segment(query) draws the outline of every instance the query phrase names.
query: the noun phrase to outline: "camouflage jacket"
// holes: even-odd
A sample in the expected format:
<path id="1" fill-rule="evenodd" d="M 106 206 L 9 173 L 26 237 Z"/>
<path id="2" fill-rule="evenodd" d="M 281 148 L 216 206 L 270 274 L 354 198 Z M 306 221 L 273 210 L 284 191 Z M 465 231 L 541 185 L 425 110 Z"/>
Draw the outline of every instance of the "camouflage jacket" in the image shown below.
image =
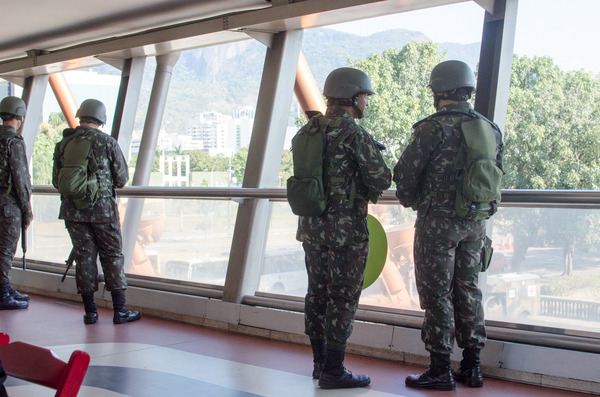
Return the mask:
<path id="1" fill-rule="evenodd" d="M 0 205 L 11 203 L 18 206 L 23 214 L 31 210 L 31 193 L 32 189 L 24 140 L 20 134 L 11 126 L 6 126 L 2 125 L 0 128 Z"/>
<path id="2" fill-rule="evenodd" d="M 466 113 L 475 113 L 470 103 L 466 102 L 457 102 L 444 107 L 437 113 L 450 112 L 445 114 L 435 114 L 416 123 L 410 141 L 393 170 L 393 179 L 397 187 L 396 195 L 402 205 L 406 207 L 411 206 L 418 210 L 418 218 L 429 212 L 435 216 L 452 217 L 456 216 L 455 207 L 455 195 L 457 170 L 455 166 L 461 142 L 461 137 L 458 125 L 461 121 L 471 119 Z M 497 139 L 498 149 L 497 158 L 502 165 L 503 148 L 502 135 L 498 129 Z"/>
<path id="3" fill-rule="evenodd" d="M 324 187 L 329 193 L 327 207 L 321 216 L 310 217 L 300 216 L 297 236 L 298 241 L 341 246 L 369 240 L 366 221 L 368 197 L 370 193 L 377 195 L 391 185 L 391 172 L 384 162 L 383 158 L 372 137 L 367 131 L 356 123 L 352 115 L 340 108 L 328 108 L 325 117 L 331 119 L 326 131 L 326 140 L 328 146 L 341 134 L 348 135 L 327 158 L 325 164 Z M 355 187 L 355 200 L 351 201 L 353 179 Z"/>
<path id="4" fill-rule="evenodd" d="M 79 126 L 75 129 L 68 128 L 63 131 L 63 139 L 81 129 L 85 130 L 84 136 L 92 141 L 91 149 L 98 164 L 98 178 L 100 189 L 107 192 L 93 206 L 78 211 L 70 200 L 61 197 L 61 206 L 59 214 L 59 219 L 82 222 L 103 223 L 119 220 L 116 198 L 114 189 L 125 186 L 129 178 L 127 163 L 117 141 L 109 135 L 97 129 Z M 54 153 L 53 175 L 52 182 L 54 186 L 58 188 L 58 175 L 62 166 L 60 148 L 61 141 L 57 143 Z"/>

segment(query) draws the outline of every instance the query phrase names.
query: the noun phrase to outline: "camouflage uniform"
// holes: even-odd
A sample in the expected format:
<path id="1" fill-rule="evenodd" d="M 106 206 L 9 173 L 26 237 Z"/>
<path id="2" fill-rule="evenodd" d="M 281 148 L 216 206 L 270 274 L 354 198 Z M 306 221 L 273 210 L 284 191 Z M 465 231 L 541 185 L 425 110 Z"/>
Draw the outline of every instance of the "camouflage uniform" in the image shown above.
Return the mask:
<path id="1" fill-rule="evenodd" d="M 372 138 L 362 127 L 357 124 L 351 114 L 339 108 L 329 108 L 324 116 L 332 120 L 326 130 L 326 137 L 328 146 L 341 134 L 348 135 L 328 158 L 323 167 L 327 170 L 324 183 L 330 194 L 324 215 L 312 217 L 300 216 L 296 239 L 303 242 L 308 279 L 308 290 L 305 301 L 305 333 L 312 339 L 325 339 L 344 347 L 352 331 L 352 325 L 361 292 L 368 251 L 369 234 L 366 221 L 369 192 L 378 194 L 390 186 L 391 174 Z M 351 203 L 352 180 L 355 181 L 356 199 Z M 315 117 L 303 128 L 310 128 L 311 123 L 317 122 Z"/>
<path id="2" fill-rule="evenodd" d="M 10 285 L 10 271 L 20 235 L 22 222 L 22 215 L 32 210 L 30 201 L 31 193 L 31 183 L 24 140 L 12 126 L 0 125 L 0 203 L 2 222 L 0 222 L 0 291 L 2 286 Z"/>
<path id="3" fill-rule="evenodd" d="M 428 351 L 445 355 L 452 353 L 455 335 L 460 348 L 482 349 L 486 340 L 481 292 L 477 286 L 482 243 L 485 233 L 485 221 L 471 221 L 456 216 L 455 209 L 456 172 L 455 165 L 461 140 L 457 124 L 471 117 L 458 113 L 433 115 L 415 124 L 412 138 L 395 167 L 393 179 L 397 186 L 397 197 L 403 206 L 417 208 L 417 213 L 414 249 L 415 273 L 421 308 L 425 310 L 422 338 Z M 474 112 L 469 102 L 457 102 L 441 108 L 439 112 Z M 503 145 L 501 132 L 497 130 L 497 159 L 502 162 Z"/>
<path id="4" fill-rule="evenodd" d="M 117 202 L 114 193 L 114 188 L 124 187 L 128 180 L 128 168 L 124 157 L 115 139 L 99 130 L 94 128 L 80 126 L 75 129 L 65 129 L 63 133 L 63 140 L 81 129 L 85 130 L 84 136 L 92 141 L 91 149 L 98 164 L 98 175 L 100 198 L 94 205 L 84 209 L 77 209 L 70 199 L 61 197 L 61 205 L 59 219 L 64 219 L 75 251 L 76 271 L 76 279 L 78 292 L 82 294 L 95 292 L 98 288 L 96 259 L 98 254 L 104 274 L 107 291 L 126 289 L 127 285 L 124 269 L 124 258 L 122 252 L 122 239 Z M 61 141 L 56 145 L 54 154 L 53 185 L 58 187 L 58 177 L 61 166 L 61 154 L 59 148 Z"/>

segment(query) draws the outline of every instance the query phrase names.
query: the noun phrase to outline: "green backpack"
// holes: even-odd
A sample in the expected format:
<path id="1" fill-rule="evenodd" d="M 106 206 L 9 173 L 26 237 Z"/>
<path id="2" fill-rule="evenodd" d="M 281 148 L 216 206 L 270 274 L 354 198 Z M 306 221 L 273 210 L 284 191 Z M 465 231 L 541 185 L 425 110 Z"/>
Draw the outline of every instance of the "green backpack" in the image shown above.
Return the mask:
<path id="1" fill-rule="evenodd" d="M 58 190 L 62 197 L 71 200 L 77 209 L 84 209 L 94 205 L 97 201 L 99 197 L 99 185 L 97 176 L 98 166 L 91 148 L 91 141 L 82 134 L 86 131 L 81 131 L 63 140 L 59 147 L 62 164 L 58 177 Z"/>
<path id="2" fill-rule="evenodd" d="M 496 213 L 501 199 L 501 185 L 504 172 L 500 163 L 496 158 L 496 131 L 488 120 L 480 117 L 465 121 L 460 124 L 461 138 L 462 143 L 456 163 L 458 173 L 456 197 L 456 212 L 458 216 L 472 220 L 480 220 L 487 219 Z"/>
<path id="3" fill-rule="evenodd" d="M 343 133 L 334 140 L 326 151 L 326 130 L 332 120 L 321 115 L 317 115 L 312 118 L 308 124 L 299 131 L 292 141 L 293 165 L 294 175 L 287 179 L 287 198 L 293 213 L 300 216 L 321 216 L 325 210 L 329 193 L 325 188 L 323 183 L 324 173 L 324 163 L 328 154 L 333 151 L 348 134 Z"/>

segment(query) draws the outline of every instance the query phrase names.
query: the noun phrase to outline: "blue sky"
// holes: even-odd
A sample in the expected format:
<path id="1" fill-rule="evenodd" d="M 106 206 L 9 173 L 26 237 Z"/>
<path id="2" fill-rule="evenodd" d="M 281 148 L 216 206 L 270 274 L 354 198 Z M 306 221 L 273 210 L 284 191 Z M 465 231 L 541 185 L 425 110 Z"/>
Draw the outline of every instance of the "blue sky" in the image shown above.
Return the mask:
<path id="1" fill-rule="evenodd" d="M 519 0 L 519 7 L 515 43 L 515 54 L 532 56 L 550 56 L 564 70 L 575 70 L 582 69 L 595 73 L 600 73 L 600 49 L 597 42 L 600 37 L 600 1 L 594 0 Z M 480 42 L 483 23 L 484 10 L 474 2 L 466 2 L 448 6 L 439 7 L 331 26 L 332 28 L 361 35 L 369 35 L 378 31 L 400 28 L 422 32 L 436 42 L 446 42 L 469 43 Z"/>

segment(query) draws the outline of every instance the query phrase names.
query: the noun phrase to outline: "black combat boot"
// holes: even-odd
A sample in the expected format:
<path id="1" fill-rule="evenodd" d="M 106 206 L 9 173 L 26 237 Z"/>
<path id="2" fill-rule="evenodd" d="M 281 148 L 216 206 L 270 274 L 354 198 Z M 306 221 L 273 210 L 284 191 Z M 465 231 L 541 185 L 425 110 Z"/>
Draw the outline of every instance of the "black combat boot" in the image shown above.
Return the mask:
<path id="1" fill-rule="evenodd" d="M 137 311 L 132 311 L 128 309 L 125 305 L 125 290 L 112 290 L 111 293 L 113 304 L 114 311 L 113 324 L 122 324 L 138 320 L 141 318 L 141 314 Z"/>
<path id="2" fill-rule="evenodd" d="M 456 381 L 466 383 L 468 387 L 474 388 L 483 386 L 483 378 L 481 370 L 480 349 L 472 348 L 465 348 L 463 351 L 463 359 L 458 370 L 453 373 L 454 377 Z"/>
<path id="3" fill-rule="evenodd" d="M 324 366 L 319 379 L 319 387 L 323 389 L 331 389 L 348 388 L 363 387 L 369 385 L 371 381 L 368 375 L 356 375 L 345 368 L 344 363 L 345 350 L 332 350 L 329 346 L 328 348 Z"/>
<path id="4" fill-rule="evenodd" d="M 20 293 L 14 289 L 14 288 L 11 284 L 9 292 L 14 299 L 18 301 L 29 301 L 30 299 L 30 297 L 28 295 Z"/>
<path id="5" fill-rule="evenodd" d="M 98 316 L 97 307 L 94 298 L 94 293 L 81 293 L 82 300 L 84 305 L 85 313 L 83 317 L 84 324 L 94 324 L 98 321 Z"/>
<path id="6" fill-rule="evenodd" d="M 313 379 L 319 379 L 322 370 L 324 365 L 327 354 L 327 343 L 326 339 L 311 339 L 311 345 L 313 353 L 313 371 L 312 375 Z"/>
<path id="7" fill-rule="evenodd" d="M 10 291 L 12 286 L 9 284 L 4 285 L 0 286 L 0 310 L 24 309 L 28 308 L 28 301 L 21 301 L 15 300 Z"/>
<path id="8" fill-rule="evenodd" d="M 431 363 L 430 368 L 426 370 L 423 374 L 417 375 L 410 375 L 405 379 L 405 384 L 410 387 L 438 390 L 454 390 L 456 386 L 450 366 L 451 362 L 449 355 L 435 353 L 431 353 Z"/>

